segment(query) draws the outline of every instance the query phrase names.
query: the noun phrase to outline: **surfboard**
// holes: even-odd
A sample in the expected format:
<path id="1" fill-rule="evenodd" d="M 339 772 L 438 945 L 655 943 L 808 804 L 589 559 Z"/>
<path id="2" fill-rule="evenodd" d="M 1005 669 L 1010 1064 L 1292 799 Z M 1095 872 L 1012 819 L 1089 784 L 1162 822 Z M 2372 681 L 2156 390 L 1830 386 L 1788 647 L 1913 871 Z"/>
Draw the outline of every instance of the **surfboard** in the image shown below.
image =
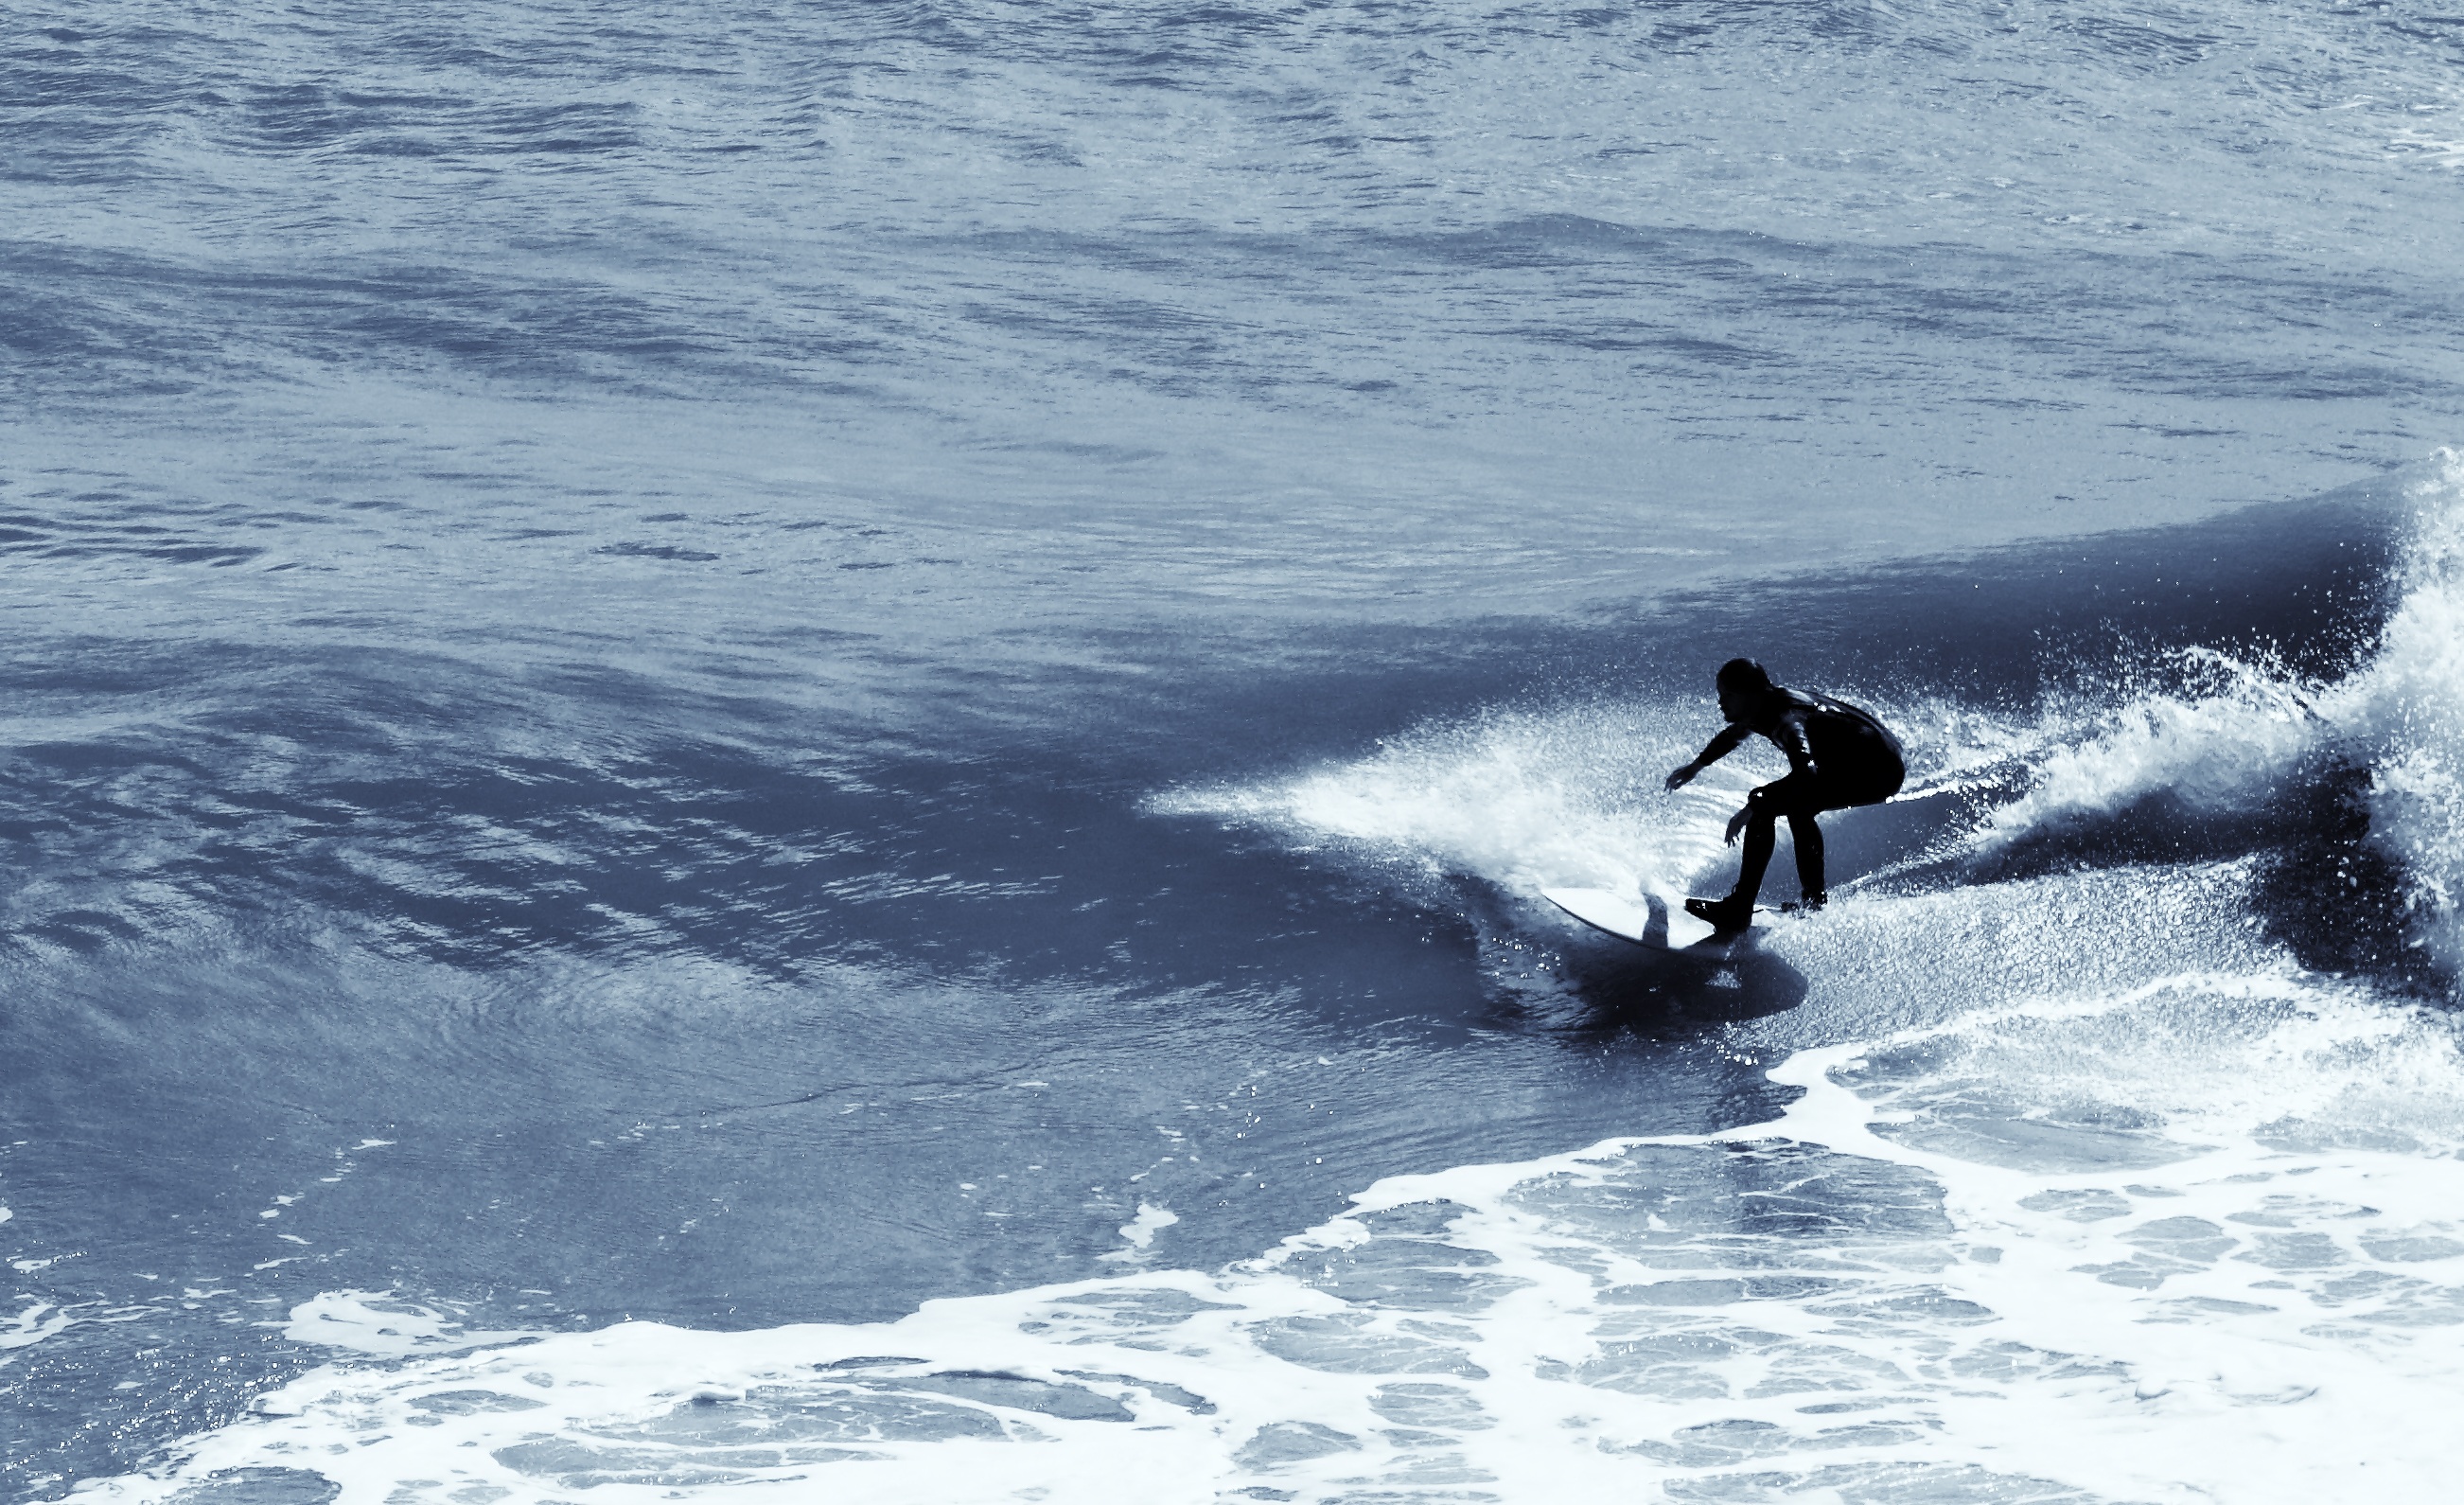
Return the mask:
<path id="1" fill-rule="evenodd" d="M 1724 953 L 1748 932 L 1717 933 L 1711 925 L 1683 911 L 1683 898 L 1648 892 L 1634 896 L 1598 889 L 1543 889 L 1542 896 L 1573 918 L 1600 931 L 1639 944 L 1667 950 Z"/>

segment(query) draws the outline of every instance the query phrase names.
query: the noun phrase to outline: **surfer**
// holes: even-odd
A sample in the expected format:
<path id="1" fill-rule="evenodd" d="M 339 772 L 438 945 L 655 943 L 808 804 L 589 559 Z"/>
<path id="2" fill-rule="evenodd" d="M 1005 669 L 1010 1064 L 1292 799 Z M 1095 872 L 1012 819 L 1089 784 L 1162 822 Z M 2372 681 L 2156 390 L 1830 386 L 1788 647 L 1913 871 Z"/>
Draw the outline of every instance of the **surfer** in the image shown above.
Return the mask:
<path id="1" fill-rule="evenodd" d="M 1746 929 L 1775 845 L 1775 822 L 1784 816 L 1790 824 L 1805 910 L 1818 910 L 1826 901 L 1823 839 L 1815 817 L 1822 811 L 1881 803 L 1899 790 L 1905 775 L 1903 752 L 1896 737 L 1869 712 L 1824 695 L 1777 687 L 1758 661 L 1738 657 L 1722 666 L 1716 679 L 1720 710 L 1727 723 L 1696 759 L 1667 774 L 1664 786 L 1673 792 L 1757 733 L 1772 741 L 1790 761 L 1790 774 L 1750 791 L 1746 806 L 1728 821 L 1725 840 L 1733 846 L 1745 832 L 1739 878 L 1732 893 L 1724 899 L 1687 898 L 1685 909 L 1724 932 Z"/>

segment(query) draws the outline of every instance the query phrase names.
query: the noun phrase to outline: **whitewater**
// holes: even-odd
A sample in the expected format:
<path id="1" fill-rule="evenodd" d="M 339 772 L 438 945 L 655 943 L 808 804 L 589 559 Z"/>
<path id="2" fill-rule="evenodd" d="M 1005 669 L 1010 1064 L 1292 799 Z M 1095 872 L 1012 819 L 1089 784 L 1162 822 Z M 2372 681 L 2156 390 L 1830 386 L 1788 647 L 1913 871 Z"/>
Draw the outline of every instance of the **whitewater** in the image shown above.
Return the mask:
<path id="1" fill-rule="evenodd" d="M 11 11 L 0 46 L 0 1500 L 246 1505 L 537 1505 L 671 1500 L 1948 1505 L 2444 1501 L 2464 1334 L 2464 354 L 2457 349 L 2464 26 L 2428 3 L 1006 4 L 223 9 L 119 1 Z M 1911 755 L 1892 803 L 1826 817 L 1833 903 L 1720 954 L 1651 952 L 1577 926 L 1543 888 L 1722 892 L 1727 816 L 1779 761 L 1749 746 L 1673 794 L 1661 782 L 1717 730 L 1711 672 L 1737 653 L 1879 713 Z"/>

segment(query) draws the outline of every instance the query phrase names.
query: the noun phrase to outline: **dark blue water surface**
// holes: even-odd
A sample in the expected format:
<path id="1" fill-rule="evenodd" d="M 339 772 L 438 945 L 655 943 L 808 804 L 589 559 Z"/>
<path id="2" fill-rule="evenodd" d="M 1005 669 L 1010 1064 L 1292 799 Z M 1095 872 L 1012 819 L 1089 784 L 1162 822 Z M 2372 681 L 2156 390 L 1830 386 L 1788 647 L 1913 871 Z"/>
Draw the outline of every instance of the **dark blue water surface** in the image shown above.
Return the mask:
<path id="1" fill-rule="evenodd" d="M 1109 1255 L 1212 1268 L 1320 1220 L 1375 1178 L 1767 1118 L 1788 1096 L 1740 1032 L 1823 985 L 1777 958 L 1707 976 L 1540 925 L 1507 875 L 1227 815 L 1220 798 L 1496 717 L 1636 717 L 1618 775 L 1639 793 L 1714 728 L 1708 671 L 1736 651 L 1914 718 L 1921 773 L 1950 757 L 1935 720 L 2144 691 L 2190 645 L 2258 655 L 2304 684 L 2351 671 L 2395 601 L 2407 478 L 2463 429 L 2464 28 L 2426 5 L 2020 3 L 1969 9 L 1832 4 L 293 8 L 16 7 L 0 27 L 0 1206 L 19 1343 L 0 1352 L 0 1495 L 41 1499 L 136 1467 L 328 1355 L 283 1328 L 319 1292 L 390 1292 L 495 1329 L 890 1319 L 928 1298 L 1100 1273 Z M 2398 922 L 2405 874 L 2373 856 L 2379 918 L 2338 940 L 2297 923 L 2326 879 L 2296 851 L 2363 852 L 2350 798 L 2215 822 L 2151 814 L 1998 869 L 2261 856 L 2287 945 L 2409 997 L 2445 995 Z M 1903 869 L 1972 805 L 1844 821 L 1834 881 Z M 1501 803 L 1573 767 L 1540 738 Z M 1146 1206 L 1178 1216 L 1141 1250 L 1119 1232 Z"/>

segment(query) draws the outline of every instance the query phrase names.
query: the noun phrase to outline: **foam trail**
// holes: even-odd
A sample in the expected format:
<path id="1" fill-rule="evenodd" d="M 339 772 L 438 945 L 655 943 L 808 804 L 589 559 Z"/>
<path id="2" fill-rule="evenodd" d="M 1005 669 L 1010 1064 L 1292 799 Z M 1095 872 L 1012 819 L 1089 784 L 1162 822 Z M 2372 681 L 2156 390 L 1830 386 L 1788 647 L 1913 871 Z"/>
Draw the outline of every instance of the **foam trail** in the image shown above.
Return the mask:
<path id="1" fill-rule="evenodd" d="M 1669 707 L 1584 707 L 1550 713 L 1491 713 L 1466 724 L 1426 727 L 1391 741 L 1371 757 L 1257 786 L 1179 790 L 1152 802 L 1158 813 L 1201 814 L 1282 830 L 1303 844 L 1332 843 L 1425 874 L 1474 873 L 1526 895 L 1550 886 L 1674 886 L 1713 864 L 1721 852 L 1720 824 L 1749 786 L 1734 767 L 1715 767 L 1684 791 L 1665 795 L 1659 786 L 1665 770 L 1687 758 L 1686 722 Z"/>

